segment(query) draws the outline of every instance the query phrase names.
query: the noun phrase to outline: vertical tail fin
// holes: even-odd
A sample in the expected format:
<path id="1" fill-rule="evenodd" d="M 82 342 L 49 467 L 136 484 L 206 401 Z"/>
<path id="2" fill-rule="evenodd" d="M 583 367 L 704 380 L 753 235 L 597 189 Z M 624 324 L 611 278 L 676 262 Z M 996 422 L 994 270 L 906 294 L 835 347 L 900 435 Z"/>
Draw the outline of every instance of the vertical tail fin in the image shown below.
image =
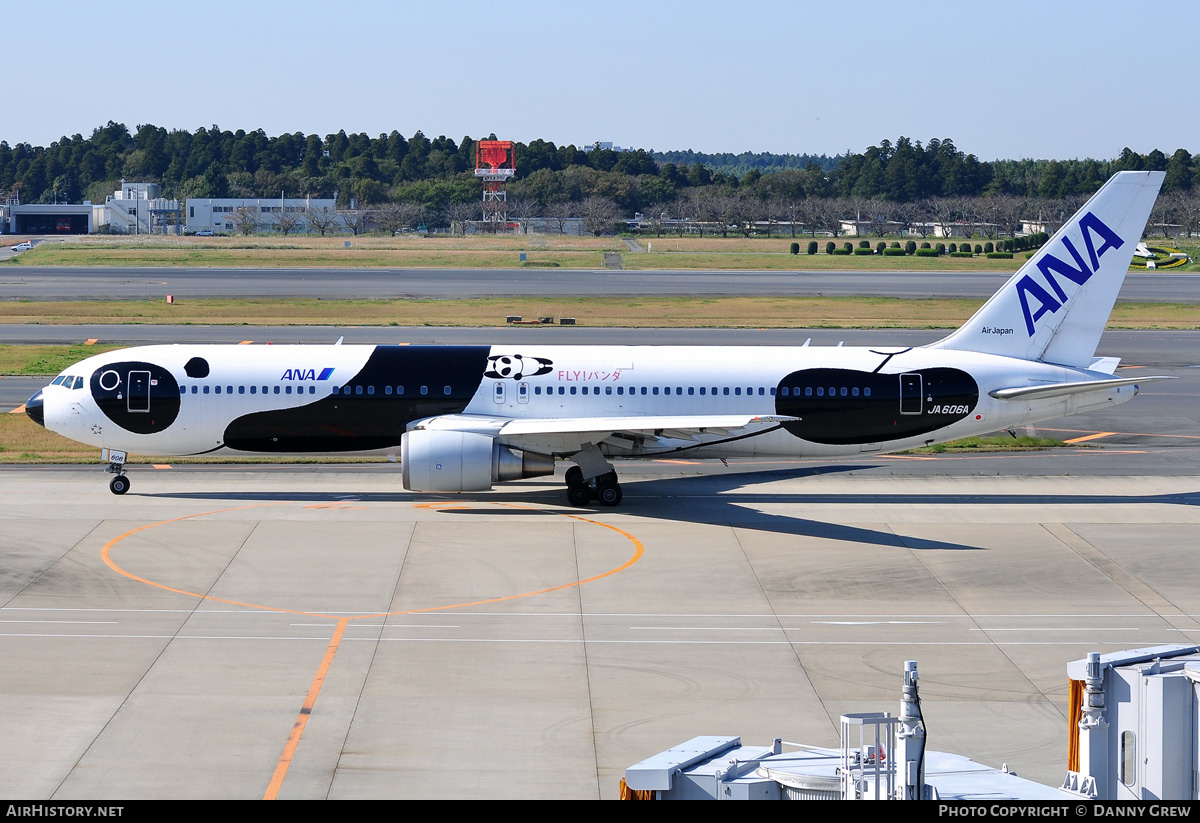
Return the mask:
<path id="1" fill-rule="evenodd" d="M 959 329 L 931 346 L 1009 356 L 1085 368 L 1092 362 L 1098 341 L 1104 329 L 1163 180 L 1164 172 L 1118 172 Z"/>

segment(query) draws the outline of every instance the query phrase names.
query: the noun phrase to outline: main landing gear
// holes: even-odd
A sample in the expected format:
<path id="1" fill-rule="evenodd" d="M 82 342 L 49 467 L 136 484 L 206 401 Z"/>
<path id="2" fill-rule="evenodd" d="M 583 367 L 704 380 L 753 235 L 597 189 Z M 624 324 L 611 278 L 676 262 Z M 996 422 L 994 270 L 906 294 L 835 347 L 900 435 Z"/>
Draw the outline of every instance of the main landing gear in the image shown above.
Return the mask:
<path id="1" fill-rule="evenodd" d="M 571 466 L 566 473 L 567 495 L 568 502 L 574 507 L 584 507 L 594 500 L 603 506 L 614 507 L 620 504 L 623 496 L 616 472 L 593 445 L 591 448 L 577 454 L 573 457 L 580 465 Z M 590 468 L 594 473 L 590 478 L 585 475 L 585 468 Z"/>
<path id="2" fill-rule="evenodd" d="M 582 471 L 578 466 L 573 466 L 566 472 L 567 492 L 568 501 L 572 506 L 579 507 L 586 506 L 593 500 L 604 506 L 614 507 L 620 504 L 623 495 L 616 473 L 611 471 L 589 480 L 584 480 Z"/>

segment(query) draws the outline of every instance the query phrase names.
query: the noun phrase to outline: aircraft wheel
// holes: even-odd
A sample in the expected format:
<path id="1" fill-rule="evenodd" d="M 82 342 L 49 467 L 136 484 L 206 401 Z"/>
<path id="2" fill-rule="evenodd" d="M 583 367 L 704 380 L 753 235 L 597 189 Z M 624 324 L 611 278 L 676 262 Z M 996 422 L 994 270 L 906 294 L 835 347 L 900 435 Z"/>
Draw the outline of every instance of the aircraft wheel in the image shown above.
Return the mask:
<path id="1" fill-rule="evenodd" d="M 586 486 L 583 485 L 579 486 L 574 486 L 569 488 L 567 494 L 568 501 L 572 506 L 579 507 L 585 506 L 590 502 L 592 495 L 591 490 Z"/>
<path id="2" fill-rule="evenodd" d="M 597 493 L 598 502 L 602 505 L 610 507 L 614 507 L 620 504 L 623 496 L 620 485 L 616 483 L 607 483 L 602 485 L 598 486 Z"/>
<path id="3" fill-rule="evenodd" d="M 568 488 L 573 488 L 583 486 L 584 482 L 582 470 L 577 466 L 572 466 L 566 470 L 565 479 Z"/>
<path id="4" fill-rule="evenodd" d="M 110 491 L 117 495 L 123 495 L 130 489 L 130 482 L 128 477 L 124 475 L 115 475 L 110 482 Z"/>

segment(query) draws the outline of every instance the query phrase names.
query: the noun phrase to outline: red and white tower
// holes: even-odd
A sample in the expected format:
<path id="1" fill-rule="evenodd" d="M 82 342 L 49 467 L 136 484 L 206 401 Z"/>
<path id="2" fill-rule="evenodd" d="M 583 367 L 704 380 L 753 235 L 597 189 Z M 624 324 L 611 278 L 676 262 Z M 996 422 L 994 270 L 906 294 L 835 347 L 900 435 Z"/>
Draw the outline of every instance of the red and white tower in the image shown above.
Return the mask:
<path id="1" fill-rule="evenodd" d="M 506 188 L 507 181 L 515 175 L 515 155 L 512 141 L 482 140 L 476 143 L 476 161 L 475 176 L 483 180 L 483 217 L 485 231 L 494 232 L 507 226 Z"/>

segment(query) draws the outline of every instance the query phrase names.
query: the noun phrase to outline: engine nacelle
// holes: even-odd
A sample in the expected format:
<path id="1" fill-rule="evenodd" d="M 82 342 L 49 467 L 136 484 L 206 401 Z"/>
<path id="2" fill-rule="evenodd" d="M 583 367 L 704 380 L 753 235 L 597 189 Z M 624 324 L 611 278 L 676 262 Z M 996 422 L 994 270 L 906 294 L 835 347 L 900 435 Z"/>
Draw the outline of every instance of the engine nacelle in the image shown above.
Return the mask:
<path id="1" fill-rule="evenodd" d="M 401 445 L 401 466 L 404 489 L 414 491 L 450 492 L 490 490 L 493 483 L 554 474 L 554 457 L 514 449 L 498 443 L 492 436 L 470 432 L 417 429 L 404 433 Z"/>

